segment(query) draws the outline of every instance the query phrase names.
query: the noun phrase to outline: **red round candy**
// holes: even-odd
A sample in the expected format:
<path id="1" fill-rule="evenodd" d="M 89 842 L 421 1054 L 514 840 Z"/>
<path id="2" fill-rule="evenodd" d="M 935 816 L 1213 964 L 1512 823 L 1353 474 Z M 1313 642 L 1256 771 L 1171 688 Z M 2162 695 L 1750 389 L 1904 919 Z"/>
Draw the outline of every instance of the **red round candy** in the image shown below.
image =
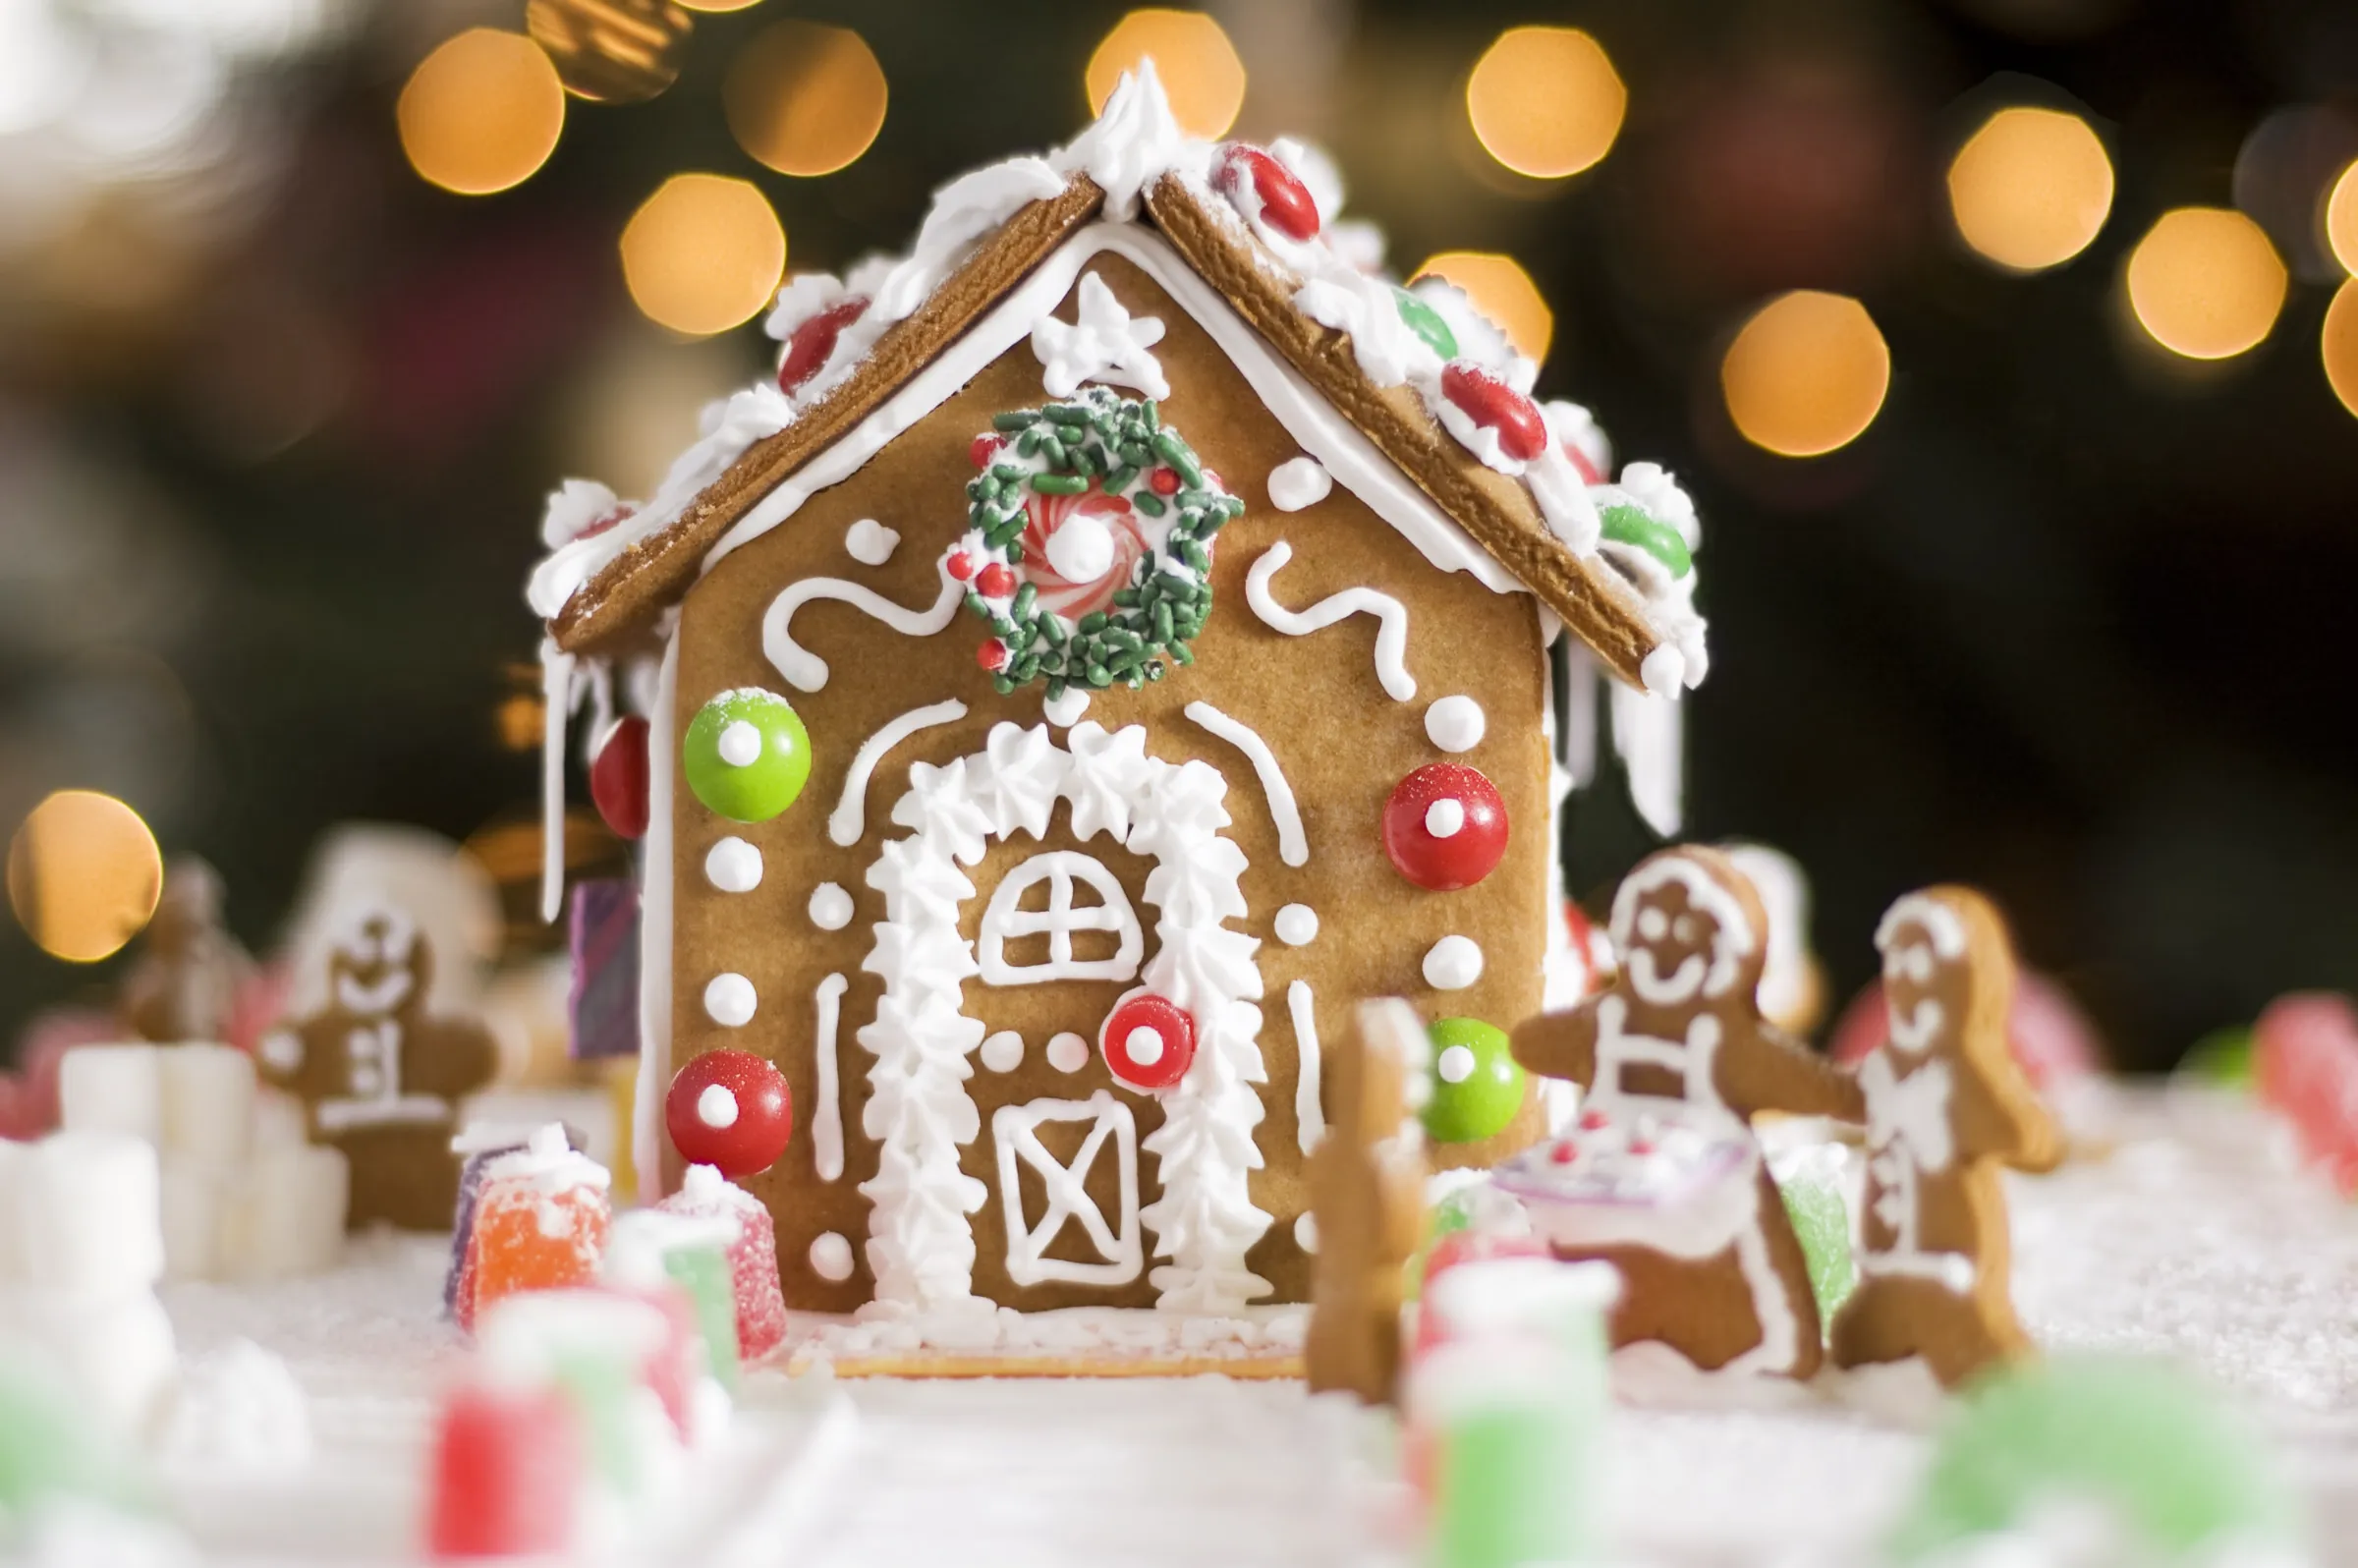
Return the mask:
<path id="1" fill-rule="evenodd" d="M 1117 1080 L 1134 1089 L 1155 1092 L 1177 1084 L 1185 1074 L 1196 1052 L 1195 1027 L 1191 1015 L 1167 998 L 1151 992 L 1137 992 L 1118 1003 L 1100 1027 L 1098 1041 L 1101 1055 Z"/>
<path id="2" fill-rule="evenodd" d="M 975 437 L 970 444 L 969 453 L 970 462 L 978 471 L 985 468 L 996 454 L 1005 444 L 1003 438 L 990 432 L 985 432 Z"/>
<path id="3" fill-rule="evenodd" d="M 954 551 L 945 558 L 944 566 L 950 577 L 961 582 L 969 581 L 977 571 L 974 558 L 961 551 Z"/>
<path id="4" fill-rule="evenodd" d="M 646 719 L 632 714 L 614 721 L 596 749 L 590 766 L 590 785 L 593 803 L 608 827 L 625 840 L 637 840 L 645 835 L 649 821 L 649 789 L 648 725 Z"/>
<path id="5" fill-rule="evenodd" d="M 1321 224 L 1314 197 L 1299 178 L 1271 153 L 1248 143 L 1233 142 L 1222 145 L 1215 162 L 1212 184 L 1250 217 L 1257 203 L 1259 221 L 1268 228 L 1294 241 L 1305 242 L 1317 237 Z M 1245 199 L 1249 188 L 1253 200 Z"/>
<path id="6" fill-rule="evenodd" d="M 1497 376 L 1468 362 L 1454 361 L 1444 367 L 1441 378 L 1442 394 L 1480 426 L 1496 430 L 1501 450 L 1509 457 L 1522 462 L 1534 461 L 1545 451 L 1550 436 L 1544 416 L 1534 402 Z"/>
<path id="7" fill-rule="evenodd" d="M 985 597 L 1003 597 L 1013 594 L 1016 588 L 1015 578 L 1010 568 L 1001 563 L 994 562 L 982 568 L 974 580 L 976 588 Z"/>
<path id="8" fill-rule="evenodd" d="M 1011 661 L 1009 649 L 1003 642 L 992 638 L 978 645 L 977 661 L 981 668 L 994 674 L 1006 668 Z"/>
<path id="9" fill-rule="evenodd" d="M 826 308 L 803 321 L 791 332 L 778 375 L 779 390 L 790 395 L 819 371 L 832 355 L 842 330 L 860 317 L 870 306 L 868 298 L 855 295 Z"/>
<path id="10" fill-rule="evenodd" d="M 702 1054 L 678 1069 L 665 1099 L 666 1126 L 675 1148 L 689 1163 L 713 1165 L 731 1179 L 757 1174 L 774 1164 L 789 1144 L 793 1120 L 790 1089 L 780 1071 L 767 1060 L 739 1049 L 720 1049 Z"/>
<path id="11" fill-rule="evenodd" d="M 1416 769 L 1395 787 L 1383 812 L 1382 834 L 1386 854 L 1403 876 L 1420 887 L 1434 891 L 1452 891 L 1478 884 L 1496 867 L 1506 848 L 1509 826 L 1505 808 L 1494 786 L 1477 768 L 1457 763 L 1434 763 Z"/>
<path id="12" fill-rule="evenodd" d="M 1149 485 L 1157 495 L 1168 496 L 1175 494 L 1180 487 L 1180 478 L 1177 472 L 1167 467 L 1156 467 L 1149 476 Z"/>

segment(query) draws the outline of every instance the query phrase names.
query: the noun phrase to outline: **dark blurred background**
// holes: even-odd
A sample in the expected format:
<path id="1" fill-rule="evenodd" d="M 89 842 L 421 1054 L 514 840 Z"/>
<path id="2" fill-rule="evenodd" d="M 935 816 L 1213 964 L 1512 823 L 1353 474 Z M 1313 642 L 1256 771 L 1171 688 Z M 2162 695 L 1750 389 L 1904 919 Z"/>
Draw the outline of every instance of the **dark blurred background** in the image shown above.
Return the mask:
<path id="1" fill-rule="evenodd" d="M 1543 392 L 1590 404 L 1623 455 L 1665 462 L 1699 500 L 1714 672 L 1689 705 L 1688 832 L 1775 843 L 1807 867 L 1837 1001 L 1871 974 L 1874 919 L 1900 889 L 1952 876 L 1990 886 L 2013 914 L 2023 947 L 2097 1015 L 2120 1063 L 2154 1068 L 2288 987 L 2358 984 L 2358 729 L 2348 720 L 2358 509 L 2358 291 L 2334 253 L 2358 263 L 2358 178 L 2330 199 L 2358 151 L 2358 8 L 2343 0 L 1606 0 L 1579 5 L 1239 0 L 1211 8 L 1245 73 L 1236 136 L 1302 135 L 1328 147 L 1400 271 L 1446 250 L 1512 255 L 1553 316 Z M 1066 140 L 1089 116 L 1085 74 L 1125 8 L 1086 3 L 762 0 L 725 14 L 613 1 L 371 0 L 21 0 L 0 7 L 0 830 L 61 787 L 105 791 L 224 873 L 231 925 L 266 946 L 320 830 L 354 816 L 418 823 L 477 844 L 502 879 L 522 884 L 536 782 L 536 629 L 520 599 L 544 490 L 574 473 L 644 495 L 710 399 L 763 371 L 773 349 L 678 234 L 645 233 L 646 274 L 626 282 L 620 238 L 644 202 L 682 171 L 750 182 L 784 228 L 787 270 L 829 269 L 911 237 L 933 185 L 978 162 Z M 1775 456 L 1738 428 L 1731 342 L 1754 313 L 1795 288 L 1855 299 L 1888 350 L 1888 385 L 1861 431 L 1819 456 Z M 1976 253 L 1951 161 L 2005 107 L 2056 110 L 2093 132 L 2111 184 L 2076 255 L 2025 271 Z M 11 923 L 0 936 L 0 1036 L 47 1005 L 110 988 L 121 962 L 64 963 Z M 1648 838 L 1610 774 L 1573 828 L 1581 892 L 1604 886 Z M 2084 166 L 2037 145 L 1978 170 L 1993 235 Z M 1500 37 L 1520 26 L 1582 29 L 1623 84 L 1572 71 L 1552 111 L 1526 103 L 1563 35 Z M 1763 347 L 1768 377 L 1819 375 L 1836 427 L 1858 352 L 1812 366 L 1809 344 Z M 1517 174 L 1525 139 L 1610 137 L 1591 168 Z M 2130 255 L 2178 207 L 2211 209 L 2142 282 Z M 554 98 L 528 32 L 577 88 L 543 162 Z M 708 308 L 748 323 L 691 338 L 648 317 Z M 1502 54 L 1484 135 L 1468 87 L 1494 43 Z M 1165 72 L 1218 98 L 1221 61 Z M 862 141 L 874 71 L 889 94 L 873 142 Z"/>

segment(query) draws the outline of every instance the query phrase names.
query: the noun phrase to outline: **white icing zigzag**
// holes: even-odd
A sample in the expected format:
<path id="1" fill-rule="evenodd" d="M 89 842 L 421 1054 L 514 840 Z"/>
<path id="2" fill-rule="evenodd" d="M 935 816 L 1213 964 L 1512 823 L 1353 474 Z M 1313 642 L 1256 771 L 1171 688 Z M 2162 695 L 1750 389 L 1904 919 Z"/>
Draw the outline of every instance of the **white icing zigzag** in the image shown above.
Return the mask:
<path id="1" fill-rule="evenodd" d="M 1380 623 L 1375 652 L 1376 675 L 1385 692 L 1398 702 L 1414 699 L 1418 687 L 1404 664 L 1409 613 L 1397 598 L 1360 586 L 1333 594 L 1301 612 L 1292 611 L 1277 603 L 1269 589 L 1270 579 L 1292 559 L 1291 544 L 1281 539 L 1271 544 L 1247 572 L 1247 602 L 1259 620 L 1285 635 L 1298 638 L 1329 627 L 1357 612 L 1376 615 Z"/>

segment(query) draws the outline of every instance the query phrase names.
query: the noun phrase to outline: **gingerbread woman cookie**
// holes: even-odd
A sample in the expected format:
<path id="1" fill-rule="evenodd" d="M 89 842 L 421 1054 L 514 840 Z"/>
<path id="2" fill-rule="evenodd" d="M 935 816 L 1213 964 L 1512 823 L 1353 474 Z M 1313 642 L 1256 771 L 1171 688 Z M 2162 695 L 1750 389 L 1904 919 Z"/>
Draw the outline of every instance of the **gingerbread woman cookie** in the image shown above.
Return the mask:
<path id="1" fill-rule="evenodd" d="M 1497 1184 L 1523 1200 L 1541 1233 L 1559 1257 L 1603 1259 L 1620 1268 L 1626 1287 L 1611 1323 L 1614 1344 L 1661 1341 L 1700 1368 L 1811 1377 L 1823 1363 L 1822 1328 L 1803 1253 L 1751 1130 L 1750 1117 L 1768 1110 L 1860 1119 L 1860 1091 L 1845 1075 L 1761 1019 L 1756 993 L 1768 947 L 1767 919 L 1758 892 L 1723 853 L 1692 845 L 1658 853 L 1640 865 L 1617 890 L 1609 928 L 1621 963 L 1610 987 L 1570 1011 L 1529 1019 L 1513 1033 L 1514 1055 L 1529 1071 L 1578 1082 L 1586 1092 L 1578 1123 L 1497 1168 Z"/>
<path id="2" fill-rule="evenodd" d="M 243 988 L 253 983 L 254 963 L 222 924 L 220 877 L 206 862 L 192 856 L 177 858 L 169 865 L 158 907 L 144 933 L 141 953 L 127 977 L 119 998 L 122 1015 L 140 1038 L 162 1043 L 228 1041 Z"/>
<path id="3" fill-rule="evenodd" d="M 1392 1403 L 1396 1396 L 1400 1363 L 1400 1319 L 1405 1266 L 1423 1237 L 1427 1170 L 1412 1086 L 1422 1082 L 1427 1045 L 1425 1028 L 1411 1006 L 1395 998 L 1366 1002 L 1357 1010 L 1354 1028 L 1331 1054 L 1329 1094 L 1335 1117 L 1310 1160 L 1308 1176 L 1317 1243 L 1313 1278 L 1313 1312 L 1305 1347 L 1307 1376 L 1313 1390 L 1347 1389 L 1367 1403 Z"/>
<path id="4" fill-rule="evenodd" d="M 2007 1035 L 2015 967 L 2003 921 L 1990 901 L 1969 887 L 1941 886 L 1906 895 L 1891 907 L 1878 928 L 1890 1037 L 1860 1063 L 1870 1156 L 1858 1258 L 1861 1283 L 1835 1317 L 1831 1349 L 1837 1366 L 1894 1363 L 1919 1355 L 1944 1385 L 1953 1386 L 1993 1360 L 2024 1354 L 2030 1342 L 2013 1315 L 2008 1284 L 2008 1233 L 2000 1167 L 2050 1170 L 2062 1155 L 2062 1139 L 2013 1056 Z"/>
<path id="5" fill-rule="evenodd" d="M 352 922 L 329 954 L 327 1004 L 309 1018 L 266 1036 L 259 1052 L 262 1076 L 306 1102 L 312 1138 L 342 1149 L 351 1162 L 350 1224 L 356 1228 L 380 1220 L 404 1229 L 441 1230 L 453 1222 L 461 1160 L 451 1151 L 461 1098 L 488 1084 L 496 1064 L 496 1043 L 478 1023 L 427 1015 L 425 1006 L 432 974 L 430 950 L 411 921 L 396 910 L 368 909 Z"/>

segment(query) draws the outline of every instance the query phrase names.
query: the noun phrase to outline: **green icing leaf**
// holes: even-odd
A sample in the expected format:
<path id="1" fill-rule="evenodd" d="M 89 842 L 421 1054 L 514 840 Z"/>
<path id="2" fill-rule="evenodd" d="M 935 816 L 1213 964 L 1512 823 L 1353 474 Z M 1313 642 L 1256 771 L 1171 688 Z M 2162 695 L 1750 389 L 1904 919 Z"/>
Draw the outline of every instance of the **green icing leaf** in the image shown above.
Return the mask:
<path id="1" fill-rule="evenodd" d="M 1692 558 L 1688 546 L 1676 530 L 1656 521 L 1635 505 L 1617 504 L 1605 507 L 1601 514 L 1601 532 L 1604 538 L 1635 547 L 1655 557 L 1676 578 L 1688 575 L 1692 570 Z"/>
<path id="2" fill-rule="evenodd" d="M 1457 359 L 1459 348 L 1453 333 L 1437 311 L 1406 289 L 1394 288 L 1396 307 L 1404 324 L 1445 361 Z"/>

